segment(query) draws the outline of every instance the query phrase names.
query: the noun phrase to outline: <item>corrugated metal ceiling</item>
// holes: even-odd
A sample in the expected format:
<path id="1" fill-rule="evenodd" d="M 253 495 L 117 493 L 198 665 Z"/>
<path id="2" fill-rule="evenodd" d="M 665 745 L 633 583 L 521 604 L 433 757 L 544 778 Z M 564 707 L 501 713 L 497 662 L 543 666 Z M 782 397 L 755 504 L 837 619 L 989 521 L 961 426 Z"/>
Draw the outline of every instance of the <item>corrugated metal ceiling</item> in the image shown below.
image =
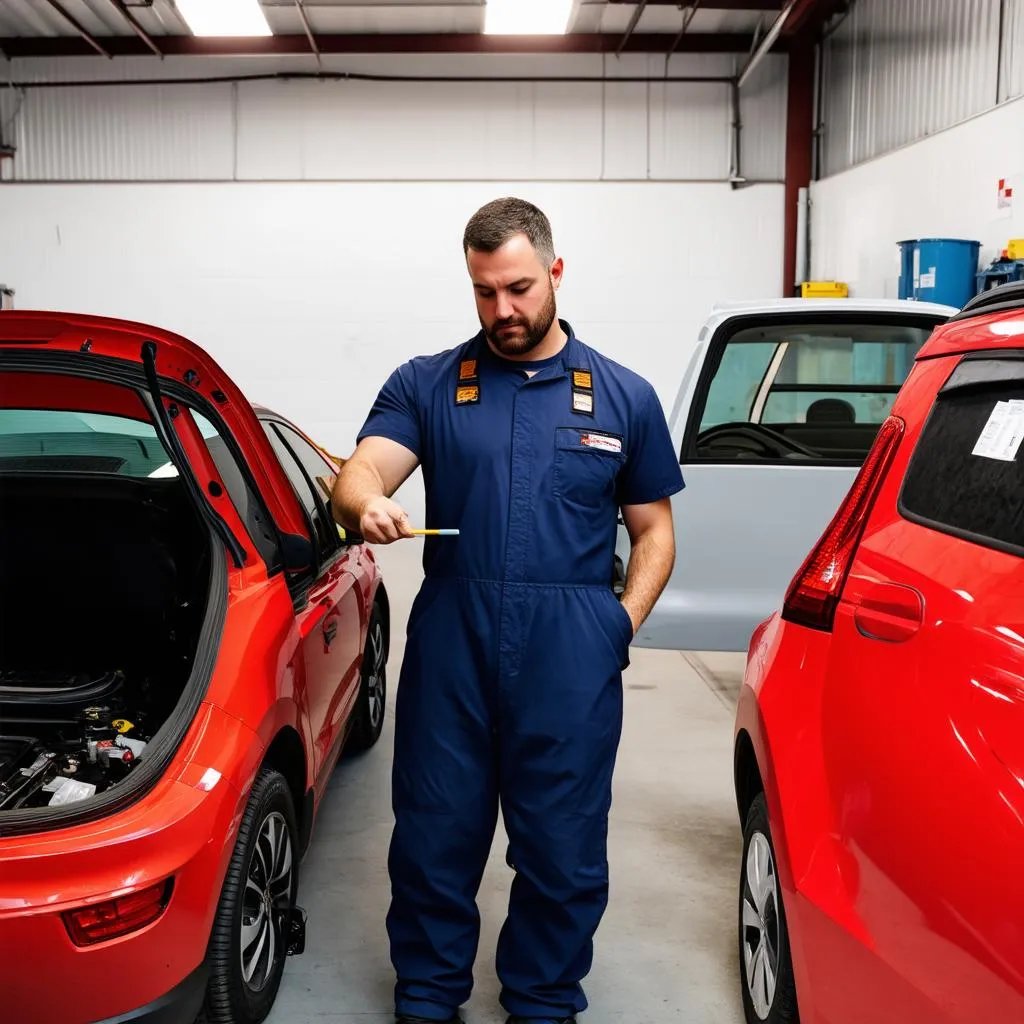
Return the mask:
<path id="1" fill-rule="evenodd" d="M 303 6 L 314 34 L 479 32 L 483 30 L 485 5 L 484 0 L 303 0 Z M 2 0 L 0 7 L 0 38 L 75 37 L 78 30 L 46 0 Z M 687 33 L 752 33 L 761 20 L 768 24 L 773 16 L 771 0 L 752 0 L 746 10 L 742 1 L 718 4 L 705 0 L 691 19 Z M 111 0 L 59 0 L 59 5 L 88 32 L 96 37 L 129 36 L 135 32 Z M 638 4 L 597 0 L 578 0 L 570 32 L 626 32 Z M 190 34 L 172 0 L 123 0 L 128 10 L 141 27 L 151 36 Z M 688 4 L 649 3 L 634 28 L 635 32 L 677 34 L 688 12 Z M 304 31 L 296 0 L 261 0 L 272 30 L 277 35 L 299 35 Z"/>

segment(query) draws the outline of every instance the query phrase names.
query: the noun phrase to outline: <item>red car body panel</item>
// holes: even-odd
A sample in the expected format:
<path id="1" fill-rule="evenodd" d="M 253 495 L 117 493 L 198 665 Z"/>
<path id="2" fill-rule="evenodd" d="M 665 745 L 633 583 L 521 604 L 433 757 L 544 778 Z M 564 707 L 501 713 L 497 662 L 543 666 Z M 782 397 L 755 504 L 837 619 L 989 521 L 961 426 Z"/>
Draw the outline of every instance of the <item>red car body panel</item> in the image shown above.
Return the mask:
<path id="1" fill-rule="evenodd" d="M 298 610 L 283 571 L 270 576 L 232 503 L 193 419 L 186 413 L 175 418 L 175 428 L 204 493 L 219 482 L 224 493 L 211 499 L 248 555 L 240 568 L 227 561 L 227 611 L 217 645 L 215 666 L 202 701 L 170 763 L 154 786 L 134 803 L 106 817 L 77 826 L 6 836 L 0 815 L 0 1018 L 13 1024 L 83 1024 L 128 1013 L 161 997 L 203 963 L 217 902 L 250 790 L 271 745 L 283 739 L 301 746 L 305 766 L 295 805 L 307 833 L 343 744 L 359 690 L 361 665 L 371 606 L 383 591 L 380 571 L 369 548 L 361 544 L 346 547 L 312 587 Z M 195 388 L 213 403 L 238 445 L 279 530 L 309 538 L 305 515 L 250 403 L 208 355 L 184 339 L 146 326 L 92 317 L 3 312 L 0 316 L 0 352 L 58 351 L 138 363 L 143 341 L 156 340 L 158 374 L 181 381 L 187 370 L 196 372 Z M 104 412 L 150 420 L 144 404 L 123 385 L 50 372 L 0 372 L 0 406 Z M 173 877 L 173 892 L 162 915 L 143 929 L 89 947 L 73 944 L 61 914 L 141 890 Z"/>
<path id="2" fill-rule="evenodd" d="M 800 1017 L 804 1024 L 880 1024 L 971 1024 L 986 1020 L 1024 1020 L 1024 889 L 1019 884 L 1024 825 L 1024 559 L 906 519 L 897 506 L 908 465 L 937 394 L 965 352 L 1024 348 L 1024 315 L 1015 321 L 1004 313 L 967 319 L 939 327 L 922 351 L 892 410 L 907 426 L 860 539 L 830 632 L 772 617 L 752 636 L 736 718 L 738 792 L 743 803 L 742 772 L 754 768 L 765 793 L 789 933 Z"/>

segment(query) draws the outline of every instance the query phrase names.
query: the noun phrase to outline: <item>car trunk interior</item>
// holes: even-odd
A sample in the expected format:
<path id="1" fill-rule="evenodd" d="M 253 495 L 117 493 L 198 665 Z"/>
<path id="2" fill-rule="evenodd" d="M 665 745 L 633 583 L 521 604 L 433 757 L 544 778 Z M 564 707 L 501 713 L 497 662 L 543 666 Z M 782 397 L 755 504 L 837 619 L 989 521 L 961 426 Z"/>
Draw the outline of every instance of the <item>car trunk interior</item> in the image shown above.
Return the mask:
<path id="1" fill-rule="evenodd" d="M 105 791 L 136 769 L 145 758 L 145 746 L 173 711 L 191 673 L 210 589 L 211 560 L 208 535 L 179 480 L 118 477 L 107 472 L 63 473 L 5 471 L 0 489 L 0 701 L 0 811 L 66 803 Z"/>

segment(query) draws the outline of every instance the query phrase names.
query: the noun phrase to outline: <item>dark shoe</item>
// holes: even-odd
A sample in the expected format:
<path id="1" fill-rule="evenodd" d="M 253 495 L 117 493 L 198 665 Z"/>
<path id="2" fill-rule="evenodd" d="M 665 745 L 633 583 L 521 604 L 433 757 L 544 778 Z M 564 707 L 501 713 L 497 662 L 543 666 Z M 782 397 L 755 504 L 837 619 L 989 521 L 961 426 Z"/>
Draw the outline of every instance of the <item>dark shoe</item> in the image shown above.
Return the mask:
<path id="1" fill-rule="evenodd" d="M 506 1024 L 576 1024 L 576 1018 L 574 1014 L 566 1017 L 540 1017 L 536 1018 L 511 1015 L 507 1019 Z"/>
<path id="2" fill-rule="evenodd" d="M 409 1015 L 400 1015 L 396 1017 L 396 1024 L 462 1024 L 461 1018 L 456 1014 L 443 1021 L 433 1018 L 427 1018 Z"/>

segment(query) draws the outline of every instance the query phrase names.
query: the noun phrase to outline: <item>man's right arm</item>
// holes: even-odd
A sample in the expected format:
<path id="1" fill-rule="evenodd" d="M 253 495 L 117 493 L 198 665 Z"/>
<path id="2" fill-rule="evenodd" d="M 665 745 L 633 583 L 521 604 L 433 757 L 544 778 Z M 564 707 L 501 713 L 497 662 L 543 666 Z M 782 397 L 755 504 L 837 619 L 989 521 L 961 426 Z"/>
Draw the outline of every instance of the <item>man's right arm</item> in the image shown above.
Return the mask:
<path id="1" fill-rule="evenodd" d="M 413 535 L 406 512 L 390 498 L 418 466 L 418 458 L 412 451 L 397 442 L 385 437 L 370 436 L 364 438 L 339 472 L 333 488 L 331 502 L 333 516 L 342 526 L 355 531 L 372 543 L 384 544 Z"/>

